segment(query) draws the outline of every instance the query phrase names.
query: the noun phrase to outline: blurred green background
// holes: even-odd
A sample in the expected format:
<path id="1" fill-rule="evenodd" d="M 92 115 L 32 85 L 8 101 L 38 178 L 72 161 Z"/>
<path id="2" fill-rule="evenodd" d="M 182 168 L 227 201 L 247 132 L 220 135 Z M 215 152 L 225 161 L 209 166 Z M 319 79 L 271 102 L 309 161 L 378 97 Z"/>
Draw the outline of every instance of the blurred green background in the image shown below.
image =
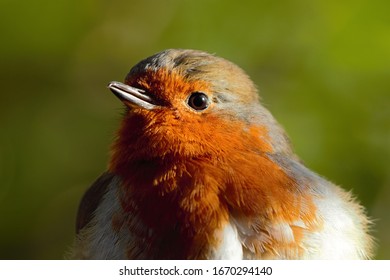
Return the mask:
<path id="1" fill-rule="evenodd" d="M 290 136 L 297 152 L 310 168 L 356 194 L 376 221 L 374 234 L 378 240 L 377 259 L 390 259 L 390 26 L 390 2 L 385 0 L 323 1 L 300 0 L 290 1 L 227 1 L 218 0 L 178 1 L 135 1 L 49 0 L 23 1 L 0 0 L 1 61 L 0 132 L 0 259 L 61 259 L 72 243 L 74 231 L 74 221 L 79 200 L 85 190 L 105 169 L 111 141 L 121 115 L 122 105 L 105 87 L 110 80 L 122 80 L 132 65 L 147 56 L 166 48 L 186 48 L 201 49 L 229 59 L 244 68 L 258 86 L 264 103 L 285 128 Z"/>

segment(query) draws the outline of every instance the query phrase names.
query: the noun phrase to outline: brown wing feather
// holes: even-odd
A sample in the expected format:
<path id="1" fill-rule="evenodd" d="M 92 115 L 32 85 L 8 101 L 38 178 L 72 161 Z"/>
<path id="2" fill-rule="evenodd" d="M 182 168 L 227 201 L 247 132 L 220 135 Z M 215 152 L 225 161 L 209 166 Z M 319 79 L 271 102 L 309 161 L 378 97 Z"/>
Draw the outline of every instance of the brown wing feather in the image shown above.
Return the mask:
<path id="1" fill-rule="evenodd" d="M 112 173 L 105 172 L 98 178 L 86 192 L 83 197 L 79 205 L 76 221 L 76 233 L 79 233 L 81 229 L 87 225 L 91 221 L 94 212 L 98 206 L 110 183 L 114 176 Z"/>

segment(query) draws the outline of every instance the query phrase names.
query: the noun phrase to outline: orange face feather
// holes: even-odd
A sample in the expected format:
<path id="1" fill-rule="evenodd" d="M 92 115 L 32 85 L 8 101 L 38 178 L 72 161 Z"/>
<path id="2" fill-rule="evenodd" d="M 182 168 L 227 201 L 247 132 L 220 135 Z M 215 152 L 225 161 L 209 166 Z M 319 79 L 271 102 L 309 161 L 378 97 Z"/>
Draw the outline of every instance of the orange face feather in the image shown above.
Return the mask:
<path id="1" fill-rule="evenodd" d="M 119 205 L 110 218 L 114 236 L 122 236 L 124 231 L 129 235 L 125 242 L 125 258 L 184 259 L 204 259 L 214 257 L 229 257 L 228 253 L 216 253 L 224 250 L 229 251 L 224 242 L 226 228 L 233 228 L 231 235 L 235 236 L 243 258 L 312 258 L 325 244 L 315 241 L 323 234 L 323 240 L 338 230 L 330 225 L 328 220 L 333 214 L 325 202 L 337 188 L 304 167 L 292 152 L 287 138 L 272 116 L 259 102 L 256 88 L 245 73 L 239 68 L 230 62 L 203 52 L 187 50 L 167 50 L 140 62 L 129 72 L 124 84 L 113 82 L 108 86 L 126 104 L 126 112 L 112 149 L 109 171 L 119 183 L 110 186 Z M 367 221 L 363 213 L 357 212 L 356 231 L 366 238 L 364 258 L 370 255 L 370 239 L 365 232 Z M 347 195 L 334 205 L 342 209 L 356 204 Z M 81 225 L 89 223 L 84 219 L 90 215 L 81 214 Z M 93 224 L 99 224 L 97 208 Z M 105 198 L 106 207 L 115 208 Z M 121 254 L 118 247 L 115 256 Z M 362 252 L 362 248 L 356 248 L 356 252 Z"/>

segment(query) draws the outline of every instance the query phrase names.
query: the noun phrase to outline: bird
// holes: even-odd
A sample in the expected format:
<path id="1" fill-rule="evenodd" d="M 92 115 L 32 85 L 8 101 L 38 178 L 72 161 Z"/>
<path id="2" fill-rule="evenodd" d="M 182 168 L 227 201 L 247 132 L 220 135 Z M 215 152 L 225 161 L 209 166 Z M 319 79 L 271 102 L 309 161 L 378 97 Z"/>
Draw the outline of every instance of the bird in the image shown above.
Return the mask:
<path id="1" fill-rule="evenodd" d="M 284 130 L 262 103 L 257 87 L 242 68 L 224 58 L 200 50 L 178 49 L 166 49 L 142 60 L 133 66 L 123 82 L 110 82 L 107 87 L 124 105 L 123 118 L 114 137 L 107 169 L 85 193 L 78 208 L 75 239 L 71 255 L 75 259 L 119 259 L 158 260 L 253 259 L 282 260 L 373 259 L 375 241 L 371 234 L 371 221 L 364 208 L 354 195 L 307 168 L 293 150 L 292 145 Z"/>

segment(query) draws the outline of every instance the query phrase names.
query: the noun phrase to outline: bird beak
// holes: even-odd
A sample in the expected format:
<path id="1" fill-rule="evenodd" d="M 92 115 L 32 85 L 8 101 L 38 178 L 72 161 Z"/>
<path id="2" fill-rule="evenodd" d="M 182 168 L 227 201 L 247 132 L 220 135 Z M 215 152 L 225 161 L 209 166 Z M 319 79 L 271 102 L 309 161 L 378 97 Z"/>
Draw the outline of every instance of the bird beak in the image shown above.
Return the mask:
<path id="1" fill-rule="evenodd" d="M 109 83 L 107 87 L 123 102 L 127 105 L 131 107 L 139 107 L 150 110 L 158 107 L 153 102 L 152 98 L 146 94 L 144 90 L 139 89 L 125 84 L 120 82 L 114 82 Z"/>

